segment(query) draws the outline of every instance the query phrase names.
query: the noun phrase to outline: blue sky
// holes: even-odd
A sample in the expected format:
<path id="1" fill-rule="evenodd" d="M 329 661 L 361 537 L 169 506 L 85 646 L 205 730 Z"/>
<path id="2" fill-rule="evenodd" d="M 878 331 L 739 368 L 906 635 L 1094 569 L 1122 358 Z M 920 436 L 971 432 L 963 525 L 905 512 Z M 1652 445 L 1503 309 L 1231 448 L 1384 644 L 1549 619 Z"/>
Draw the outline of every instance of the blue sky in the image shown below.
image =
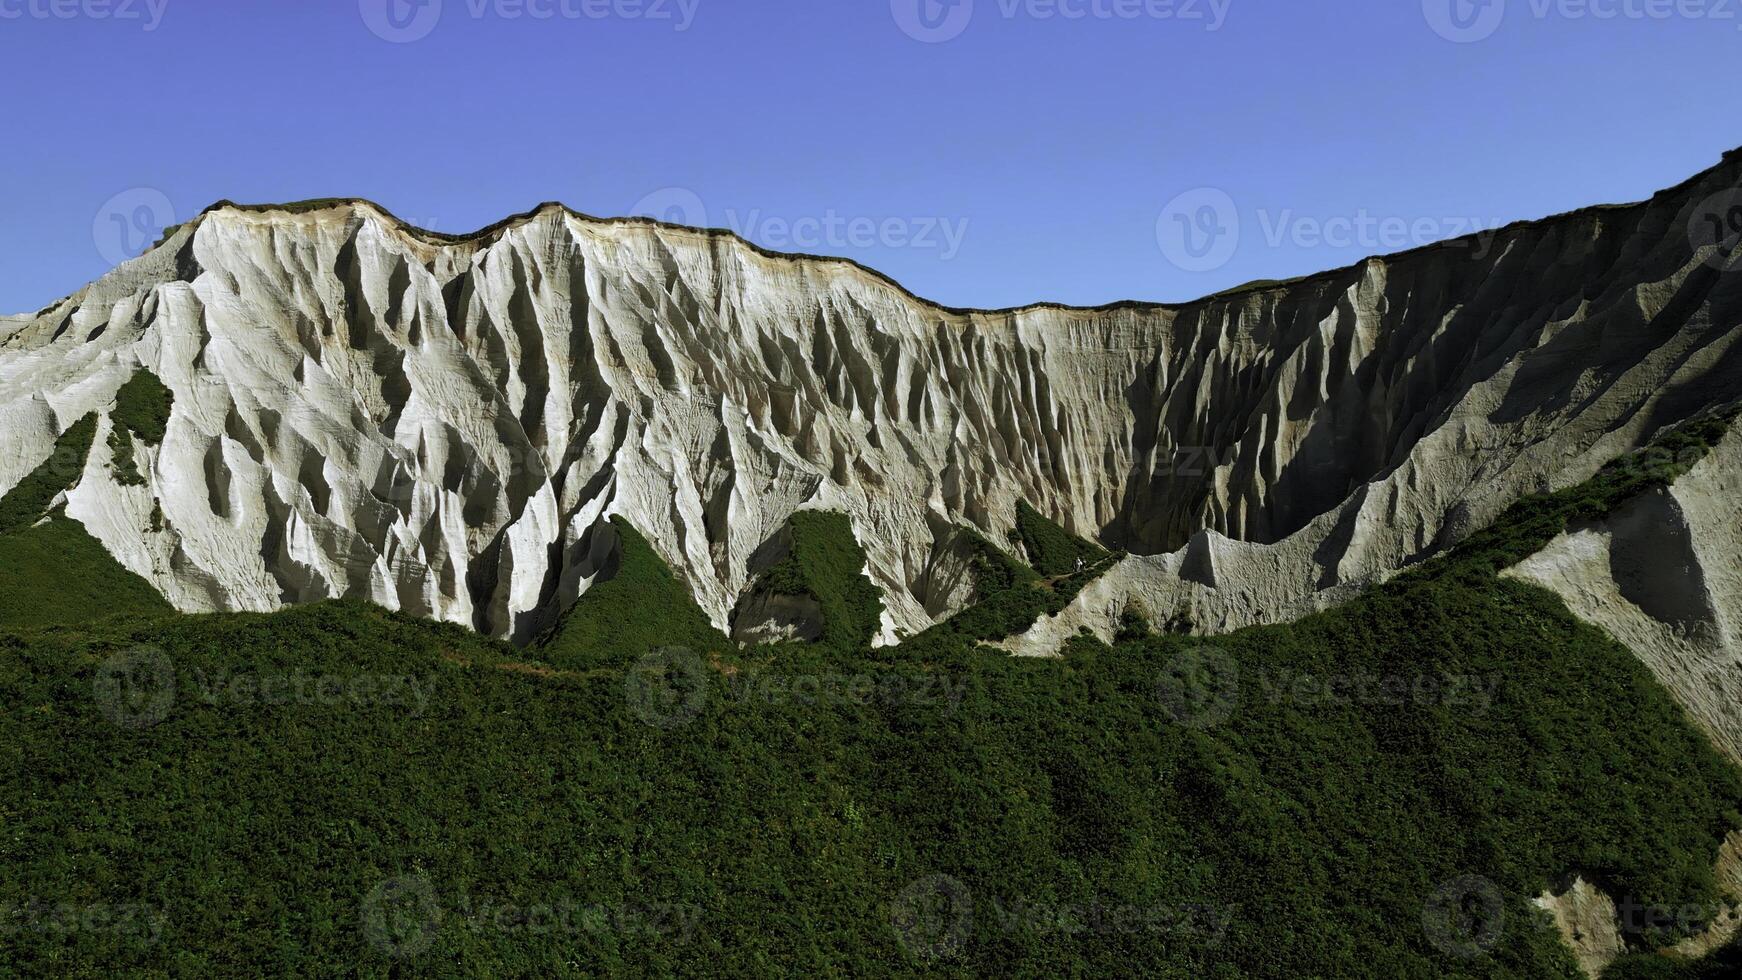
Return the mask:
<path id="1" fill-rule="evenodd" d="M 0 0 L 0 59 L 14 82 L 0 106 L 0 312 L 31 311 L 95 278 L 167 217 L 185 219 L 219 198 L 253 202 L 360 195 L 437 231 L 465 232 L 550 198 L 598 215 L 648 212 L 733 228 L 770 247 L 848 256 L 890 274 L 923 296 L 960 306 L 1188 299 L 1249 280 L 1303 274 L 1482 226 L 1647 195 L 1709 166 L 1742 141 L 1733 77 L 1742 52 L 1741 0 L 950 0 L 483 0 Z"/>

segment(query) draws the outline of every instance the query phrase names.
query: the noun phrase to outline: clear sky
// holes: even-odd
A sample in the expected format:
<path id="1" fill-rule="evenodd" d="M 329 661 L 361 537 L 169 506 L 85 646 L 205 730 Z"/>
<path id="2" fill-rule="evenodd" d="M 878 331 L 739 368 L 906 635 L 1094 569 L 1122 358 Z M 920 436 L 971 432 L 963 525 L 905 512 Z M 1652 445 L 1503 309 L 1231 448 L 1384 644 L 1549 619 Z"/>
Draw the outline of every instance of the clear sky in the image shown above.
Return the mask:
<path id="1" fill-rule="evenodd" d="M 1709 166 L 1742 141 L 1734 72 L 1742 60 L 1742 0 L 406 0 L 0 0 L 0 61 L 11 81 L 0 110 L 0 312 L 32 311 L 94 279 L 168 217 L 185 219 L 219 198 L 258 203 L 328 196 L 369 197 L 410 221 L 445 232 L 466 232 L 550 198 L 600 216 L 640 212 L 734 229 L 768 247 L 848 256 L 890 274 L 923 296 L 960 306 L 1188 299 L 1254 279 L 1298 275 L 1491 224 L 1645 196 Z"/>

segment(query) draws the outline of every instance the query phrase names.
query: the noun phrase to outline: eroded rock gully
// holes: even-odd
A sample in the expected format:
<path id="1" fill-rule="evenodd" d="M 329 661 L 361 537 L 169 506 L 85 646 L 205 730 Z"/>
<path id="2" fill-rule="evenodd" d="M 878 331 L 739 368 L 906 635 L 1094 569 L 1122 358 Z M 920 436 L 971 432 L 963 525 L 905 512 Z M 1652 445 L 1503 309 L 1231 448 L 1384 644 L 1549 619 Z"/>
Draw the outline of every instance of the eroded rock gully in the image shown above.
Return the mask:
<path id="1" fill-rule="evenodd" d="M 722 629 L 750 579 L 750 557 L 800 507 L 845 511 L 886 596 L 885 642 L 949 613 L 965 593 L 929 577 L 938 536 L 963 523 L 1003 541 L 1021 499 L 1075 531 L 1134 553 L 1060 615 L 1010 645 L 1039 654 L 1084 624 L 1105 635 L 1130 601 L 1214 630 L 1291 617 L 1487 522 L 1520 493 L 1575 483 L 1667 425 L 1742 391 L 1742 277 L 1688 233 L 1710 196 L 1737 187 L 1742 159 L 1639 205 L 1593 209 L 1282 284 L 1171 306 L 958 311 L 927 304 L 873 273 L 843 261 L 770 255 L 724 233 L 585 217 L 550 205 L 469 237 L 420 233 L 364 201 L 271 210 L 221 205 L 170 233 L 159 247 L 38 315 L 0 321 L 0 487 L 11 487 L 49 454 L 55 435 L 87 412 L 108 413 L 118 387 L 143 366 L 176 395 L 166 439 L 141 454 L 145 486 L 119 486 L 106 466 L 106 427 L 68 507 L 120 560 L 185 610 L 259 610 L 331 596 L 356 596 L 522 641 L 537 634 L 592 582 L 589 531 L 616 514 L 640 529 Z"/>

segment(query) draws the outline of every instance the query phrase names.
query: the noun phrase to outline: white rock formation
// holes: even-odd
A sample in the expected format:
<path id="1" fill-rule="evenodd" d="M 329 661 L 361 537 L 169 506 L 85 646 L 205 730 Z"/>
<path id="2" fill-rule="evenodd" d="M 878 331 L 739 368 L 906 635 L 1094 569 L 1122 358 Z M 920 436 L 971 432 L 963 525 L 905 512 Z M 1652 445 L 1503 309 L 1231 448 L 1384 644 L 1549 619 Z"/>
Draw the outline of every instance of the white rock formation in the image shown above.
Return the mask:
<path id="1" fill-rule="evenodd" d="M 1577 875 L 1561 893 L 1547 892 L 1533 900 L 1533 904 L 1549 913 L 1564 942 L 1571 948 L 1582 970 L 1591 978 L 1598 978 L 1626 949 L 1619 913 L 1613 900 L 1599 888 Z"/>
<path id="2" fill-rule="evenodd" d="M 1183 306 L 1037 307 L 988 313 L 940 308 L 849 262 L 771 255 L 723 233 L 584 217 L 551 205 L 471 236 L 451 238 L 413 230 L 366 202 L 278 210 L 220 206 L 170 233 L 159 247 L 38 315 L 0 324 L 0 488 L 10 487 L 47 456 L 56 434 L 87 412 L 108 412 L 117 389 L 143 365 L 174 390 L 175 410 L 162 446 L 141 453 L 148 485 L 123 489 L 106 471 L 104 437 L 69 507 L 118 558 L 184 610 L 251 609 L 347 594 L 523 640 L 557 617 L 597 573 L 585 534 L 614 513 L 641 529 L 722 629 L 750 577 L 750 557 L 797 508 L 835 508 L 849 514 L 896 630 L 917 631 L 958 606 L 965 592 L 935 570 L 938 538 L 964 522 L 1001 541 L 1022 499 L 1074 530 L 1135 554 L 1054 623 L 1106 630 L 1128 600 L 1217 629 L 1294 616 L 1484 523 L 1522 492 L 1581 481 L 1609 458 L 1741 388 L 1742 279 L 1689 241 L 1702 201 L 1742 180 L 1742 157 L 1640 205 L 1592 210 Z M 1015 646 L 1050 653 L 1047 624 Z"/>
<path id="3" fill-rule="evenodd" d="M 1634 499 L 1599 525 L 1572 529 L 1553 540 L 1544 550 L 1503 573 L 1556 591 L 1577 617 L 1600 626 L 1635 653 L 1729 759 L 1742 766 L 1742 427 L 1737 428 L 1672 487 Z"/>

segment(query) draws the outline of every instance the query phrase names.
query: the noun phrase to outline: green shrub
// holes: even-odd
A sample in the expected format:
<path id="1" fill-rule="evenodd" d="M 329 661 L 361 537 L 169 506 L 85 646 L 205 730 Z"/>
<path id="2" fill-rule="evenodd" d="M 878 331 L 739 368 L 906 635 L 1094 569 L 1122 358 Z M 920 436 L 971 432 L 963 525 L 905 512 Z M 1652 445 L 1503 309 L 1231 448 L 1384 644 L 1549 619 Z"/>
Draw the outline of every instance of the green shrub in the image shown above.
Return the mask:
<path id="1" fill-rule="evenodd" d="M 174 611 L 149 583 L 123 568 L 76 520 L 57 516 L 44 523 L 0 534 L 0 630 L 34 629 L 55 626 L 75 626 L 112 618 L 164 616 Z"/>
<path id="2" fill-rule="evenodd" d="M 816 642 L 822 649 L 845 654 L 867 649 L 880 630 L 883 611 L 882 592 L 863 574 L 868 558 L 854 536 L 848 516 L 837 512 L 799 511 L 790 518 L 791 547 L 787 555 L 760 575 L 747 593 L 747 598 L 774 595 L 809 597 L 818 603 L 822 616 L 822 636 Z"/>
<path id="3" fill-rule="evenodd" d="M 43 517 L 57 495 L 76 484 L 83 471 L 96 432 L 97 418 L 94 414 L 80 419 L 58 438 L 49 458 L 28 475 L 0 500 L 0 535 L 34 524 Z"/>
<path id="4" fill-rule="evenodd" d="M 118 391 L 112 418 L 117 426 L 133 432 L 150 445 L 161 444 L 173 409 L 173 394 L 153 373 L 141 367 Z"/>
<path id="5" fill-rule="evenodd" d="M 1076 560 L 1081 558 L 1086 565 L 1095 565 L 1109 555 L 1106 550 L 1066 532 L 1062 527 L 1041 515 L 1025 502 L 1017 502 L 1016 528 L 1033 568 L 1041 574 L 1049 577 L 1066 575 L 1074 573 Z"/>
<path id="6" fill-rule="evenodd" d="M 736 645 L 712 626 L 685 584 L 666 566 L 643 536 L 622 517 L 613 517 L 610 522 L 620 542 L 617 567 L 608 579 L 595 583 L 533 648 L 536 657 L 564 667 L 631 663 L 661 647 L 683 647 L 698 653 L 734 650 Z"/>
<path id="7" fill-rule="evenodd" d="M 118 424 L 112 427 L 107 441 L 111 451 L 111 469 L 116 483 L 121 486 L 145 486 L 147 482 L 141 471 L 136 457 L 132 434 Z"/>

